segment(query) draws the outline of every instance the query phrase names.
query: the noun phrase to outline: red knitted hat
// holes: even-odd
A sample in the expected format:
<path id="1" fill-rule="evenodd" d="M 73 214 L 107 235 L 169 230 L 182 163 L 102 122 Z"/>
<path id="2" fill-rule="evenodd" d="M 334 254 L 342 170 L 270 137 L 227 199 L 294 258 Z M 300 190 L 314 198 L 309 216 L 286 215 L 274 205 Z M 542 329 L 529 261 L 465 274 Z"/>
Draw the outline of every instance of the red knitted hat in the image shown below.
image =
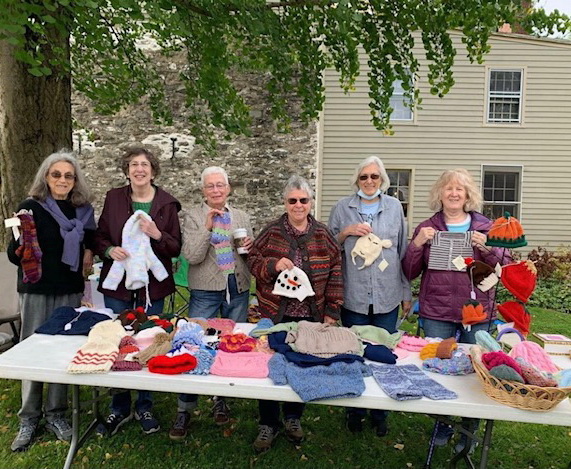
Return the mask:
<path id="1" fill-rule="evenodd" d="M 512 264 L 507 265 L 502 268 L 501 282 L 516 298 L 525 303 L 528 301 L 536 286 L 537 270 L 533 262 L 529 260 L 525 260 Z"/>
<path id="2" fill-rule="evenodd" d="M 524 335 L 527 336 L 530 330 L 531 316 L 526 310 L 522 303 L 515 301 L 509 301 L 497 306 L 499 312 L 507 322 L 514 322 L 514 327 Z"/>
<path id="3" fill-rule="evenodd" d="M 496 366 L 502 365 L 506 365 L 514 369 L 517 373 L 521 375 L 521 369 L 518 363 L 511 357 L 502 351 L 496 351 L 492 352 L 484 353 L 481 358 L 482 362 L 487 369 L 490 370 Z"/>
<path id="4" fill-rule="evenodd" d="M 150 359 L 147 365 L 150 372 L 164 374 L 181 374 L 196 368 L 197 362 L 196 358 L 188 353 L 184 353 L 173 357 L 169 357 L 166 355 L 159 355 Z"/>

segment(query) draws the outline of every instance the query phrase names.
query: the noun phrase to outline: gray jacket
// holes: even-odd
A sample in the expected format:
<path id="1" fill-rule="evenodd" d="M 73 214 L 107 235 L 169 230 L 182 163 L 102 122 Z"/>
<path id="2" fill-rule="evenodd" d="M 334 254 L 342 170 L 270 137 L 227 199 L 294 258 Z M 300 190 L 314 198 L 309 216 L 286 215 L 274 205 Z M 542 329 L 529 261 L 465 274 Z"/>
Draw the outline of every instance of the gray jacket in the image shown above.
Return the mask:
<path id="1" fill-rule="evenodd" d="M 401 204 L 396 198 L 382 194 L 378 211 L 373 218 L 372 225 L 373 233 L 383 240 L 389 239 L 392 243 L 392 247 L 383 249 L 381 254 L 372 265 L 361 270 L 357 269 L 364 263 L 360 257 L 356 259 L 357 266 L 352 263 L 351 253 L 359 237 L 355 236 L 348 236 L 342 245 L 344 288 L 344 307 L 358 313 L 367 314 L 370 304 L 372 304 L 374 313 L 381 314 L 390 312 L 404 300 L 411 301 L 410 285 L 403 273 L 401 267 L 401 261 L 405 254 L 407 245 L 407 227 Z M 329 227 L 335 237 L 348 225 L 364 222 L 359 210 L 359 197 L 355 194 L 339 201 L 332 209 L 329 219 Z M 378 267 L 384 258 L 389 264 L 383 272 Z"/>
<path id="2" fill-rule="evenodd" d="M 210 242 L 211 232 L 206 230 L 205 225 L 206 215 L 210 208 L 204 203 L 188 209 L 184 214 L 182 254 L 189 261 L 188 280 L 190 289 L 213 291 L 221 291 L 227 288 L 227 275 L 222 272 L 216 262 L 216 255 L 214 247 Z M 250 274 L 245 259 L 237 253 L 234 244 L 232 244 L 236 266 L 235 273 L 239 293 L 249 290 L 250 284 Z M 230 212 L 231 222 L 231 231 L 240 228 L 246 228 L 249 237 L 253 237 L 249 216 L 244 212 L 226 205 L 226 209 Z"/>

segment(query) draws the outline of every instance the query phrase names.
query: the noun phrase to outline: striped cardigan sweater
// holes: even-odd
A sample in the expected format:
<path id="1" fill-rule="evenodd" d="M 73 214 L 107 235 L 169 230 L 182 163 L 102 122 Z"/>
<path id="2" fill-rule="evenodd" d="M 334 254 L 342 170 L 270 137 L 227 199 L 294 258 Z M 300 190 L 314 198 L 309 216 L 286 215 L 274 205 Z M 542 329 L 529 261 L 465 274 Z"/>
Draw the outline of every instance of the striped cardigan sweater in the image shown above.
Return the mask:
<path id="1" fill-rule="evenodd" d="M 341 306 L 343 302 L 343 283 L 341 267 L 341 253 L 339 245 L 325 225 L 318 222 L 310 215 L 311 228 L 305 235 L 295 238 L 287 234 L 285 227 L 286 213 L 278 219 L 270 223 L 260 234 L 256 239 L 248 256 L 248 264 L 250 271 L 256 279 L 256 288 L 260 311 L 263 317 L 271 318 L 276 324 L 282 320 L 286 305 L 286 298 L 272 294 L 275 282 L 279 274 L 275 267 L 278 261 L 283 257 L 294 259 L 295 250 L 299 247 L 302 255 L 302 269 L 308 276 L 316 295 L 310 298 L 310 306 L 313 318 L 320 323 L 325 315 L 335 318 L 339 318 Z"/>

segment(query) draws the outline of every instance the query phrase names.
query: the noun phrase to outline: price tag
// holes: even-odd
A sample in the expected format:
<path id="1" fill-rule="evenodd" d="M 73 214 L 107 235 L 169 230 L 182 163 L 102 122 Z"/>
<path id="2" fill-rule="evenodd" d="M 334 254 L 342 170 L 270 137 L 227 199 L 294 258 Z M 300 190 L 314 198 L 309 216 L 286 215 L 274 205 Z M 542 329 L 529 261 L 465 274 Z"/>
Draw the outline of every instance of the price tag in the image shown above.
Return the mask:
<path id="1" fill-rule="evenodd" d="M 6 219 L 5 218 L 4 223 L 6 228 L 12 228 L 13 236 L 14 234 L 14 238 L 16 241 L 20 238 L 20 233 L 18 227 L 21 226 L 21 222 L 19 218 L 17 217 L 14 217 Z"/>
<path id="2" fill-rule="evenodd" d="M 378 267 L 381 271 L 382 273 L 389 265 L 389 263 L 384 259 L 379 263 Z"/>
<path id="3" fill-rule="evenodd" d="M 460 271 L 466 268 L 467 266 L 465 261 L 463 257 L 461 256 L 459 256 L 454 259 L 453 258 L 452 264 Z"/>

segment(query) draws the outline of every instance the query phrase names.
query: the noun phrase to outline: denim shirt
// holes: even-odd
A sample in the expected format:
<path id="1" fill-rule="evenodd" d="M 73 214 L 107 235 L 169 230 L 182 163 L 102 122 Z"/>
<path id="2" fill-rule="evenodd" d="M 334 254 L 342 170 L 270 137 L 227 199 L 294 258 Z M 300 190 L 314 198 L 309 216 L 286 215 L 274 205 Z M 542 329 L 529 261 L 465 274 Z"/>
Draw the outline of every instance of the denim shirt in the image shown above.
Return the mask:
<path id="1" fill-rule="evenodd" d="M 407 245 L 407 227 L 401 204 L 396 198 L 383 194 L 377 212 L 374 216 L 371 225 L 374 234 L 382 240 L 390 240 L 393 245 L 389 248 L 384 248 L 378 258 L 368 267 L 358 270 L 363 263 L 363 258 L 355 258 L 356 265 L 352 264 L 351 253 L 359 237 L 355 236 L 348 236 L 342 244 L 344 287 L 344 307 L 357 313 L 367 314 L 369 310 L 369 305 L 373 305 L 373 314 L 382 314 L 390 312 L 403 301 L 411 301 L 410 285 L 403 273 L 401 267 L 401 261 L 405 254 Z M 363 218 L 360 213 L 360 198 L 356 194 L 340 200 L 332 209 L 329 219 L 329 227 L 335 237 L 348 225 L 364 222 Z M 379 265 L 384 258 L 389 264 L 384 271 L 379 270 Z"/>

